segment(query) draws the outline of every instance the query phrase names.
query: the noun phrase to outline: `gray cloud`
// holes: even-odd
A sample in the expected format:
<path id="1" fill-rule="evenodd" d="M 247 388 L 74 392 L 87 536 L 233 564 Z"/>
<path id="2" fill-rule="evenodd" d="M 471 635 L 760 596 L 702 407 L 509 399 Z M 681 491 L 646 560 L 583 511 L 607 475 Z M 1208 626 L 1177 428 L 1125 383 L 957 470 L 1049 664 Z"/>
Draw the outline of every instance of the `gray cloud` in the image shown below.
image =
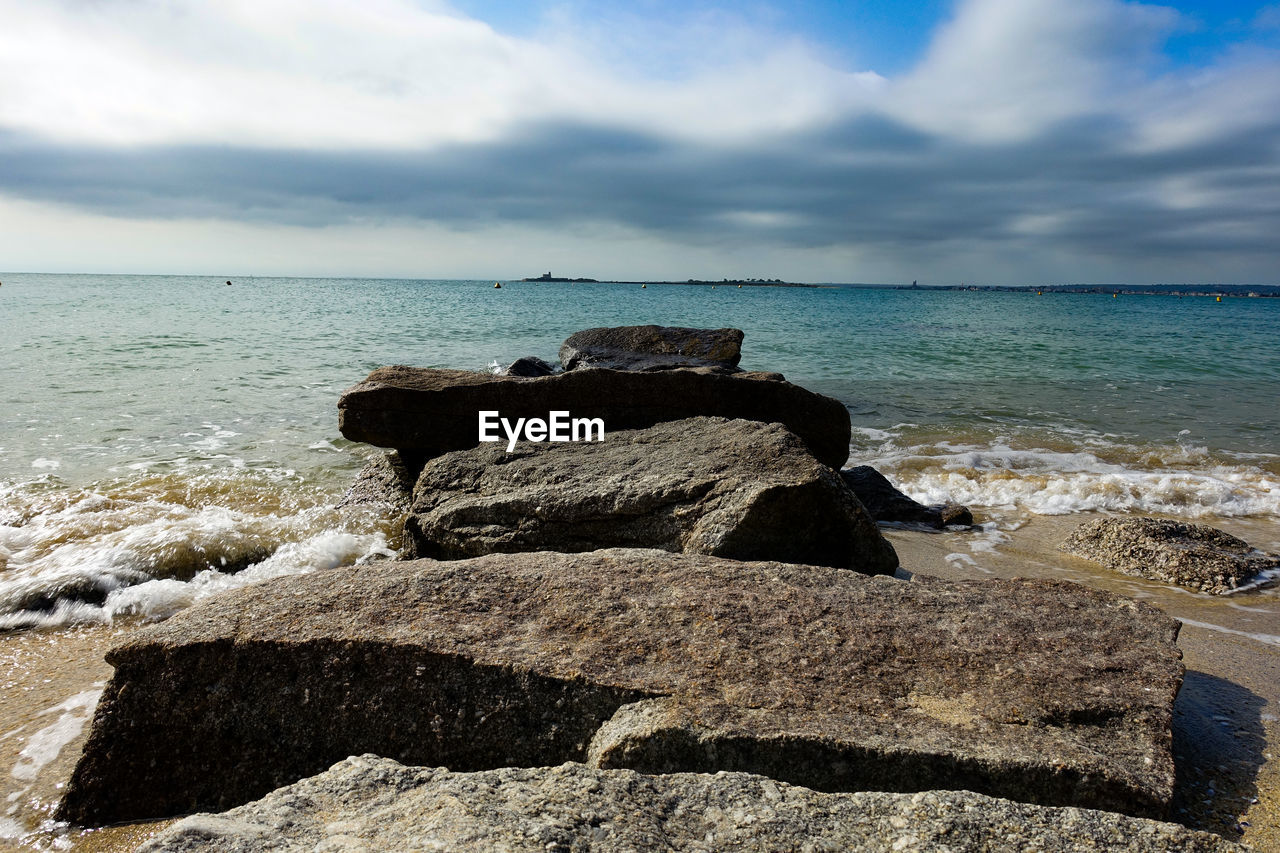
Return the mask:
<path id="1" fill-rule="evenodd" d="M 561 230 L 583 223 L 613 223 L 692 245 L 867 248 L 883 254 L 944 253 L 970 243 L 1013 252 L 1052 248 L 1099 259 L 1246 253 L 1274 257 L 1274 233 L 1280 233 L 1280 122 L 1151 152 L 1137 147 L 1134 128 L 1115 116 L 1078 117 L 1017 141 L 975 143 L 923 132 L 874 113 L 821 129 L 730 148 L 584 124 L 550 123 L 513 128 L 501 141 L 412 151 L 298 151 L 187 145 L 122 148 L 55 144 L 14 133 L 0 134 L 0 192 L 125 218 L 193 217 L 317 226 L 355 222 L 425 220 L 466 228 L 513 222 Z"/>

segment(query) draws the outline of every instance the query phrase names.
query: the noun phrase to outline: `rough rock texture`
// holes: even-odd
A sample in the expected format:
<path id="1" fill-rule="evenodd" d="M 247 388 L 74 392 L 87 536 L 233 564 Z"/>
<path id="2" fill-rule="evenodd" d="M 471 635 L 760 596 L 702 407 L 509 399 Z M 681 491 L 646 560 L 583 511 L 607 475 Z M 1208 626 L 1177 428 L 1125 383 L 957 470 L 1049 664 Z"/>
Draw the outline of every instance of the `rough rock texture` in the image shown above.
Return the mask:
<path id="1" fill-rule="evenodd" d="M 415 488 L 412 512 L 405 524 L 408 556 L 454 559 L 496 552 L 547 551 L 578 552 L 610 547 L 640 547 L 749 560 L 761 559 L 850 568 L 869 574 L 894 572 L 898 556 L 835 470 L 815 460 L 801 441 L 781 425 L 719 418 L 696 418 L 610 434 L 601 443 L 521 443 L 513 453 L 494 443 L 437 457 L 425 465 Z"/>
<path id="2" fill-rule="evenodd" d="M 395 450 L 375 454 L 362 469 L 337 506 L 342 507 L 366 505 L 384 505 L 399 513 L 407 513 L 410 509 L 412 489 L 421 463 L 406 459 Z"/>
<path id="3" fill-rule="evenodd" d="M 823 793 L 743 773 L 644 775 L 624 770 L 602 771 L 578 765 L 454 774 L 442 768 L 406 767 L 392 760 L 366 755 L 347 759 L 324 771 L 222 815 L 198 814 L 184 819 L 141 848 L 140 853 L 254 853 L 258 851 L 379 850 L 414 851 L 460 850 L 549 851 L 811 851 L 985 851 L 989 853 L 1099 853 L 1103 850 L 1130 853 L 1244 853 L 1246 848 L 1181 826 L 1086 809 L 1034 806 L 962 791 L 895 793 Z"/>
<path id="4" fill-rule="evenodd" d="M 683 367 L 708 367 L 723 371 L 735 371 L 739 362 L 744 333 L 737 329 L 699 329 L 646 325 L 636 326 L 588 329 L 574 333 L 560 346 L 559 357 L 565 370 L 593 367 L 638 371 L 659 370 Z"/>
<path id="5" fill-rule="evenodd" d="M 1280 555 L 1262 552 L 1235 537 L 1211 527 L 1178 521 L 1149 518 L 1104 518 L 1086 522 L 1076 529 L 1061 546 L 1063 551 L 1098 562 L 1112 570 L 1217 594 L 1229 592 L 1265 571 L 1280 569 Z"/>
<path id="6" fill-rule="evenodd" d="M 969 508 L 953 503 L 930 505 L 924 505 L 914 500 L 893 486 L 889 480 L 871 466 L 856 466 L 839 472 L 875 521 L 917 524 L 939 529 L 951 525 L 973 526 L 973 518 Z"/>
<path id="7" fill-rule="evenodd" d="M 529 553 L 450 562 L 414 561 L 280 578 L 213 596 L 163 623 L 128 635 L 106 657 L 116 670 L 99 703 L 90 735 L 57 814 L 62 819 L 93 824 L 228 808 L 320 771 L 347 756 L 372 752 L 404 762 L 466 771 L 586 760 L 645 771 L 743 770 L 822 790 L 970 790 L 1020 801 L 1099 808 L 1143 816 L 1163 816 L 1172 793 L 1171 716 L 1183 668 L 1174 642 L 1179 624 L 1148 605 L 1061 582 L 904 580 L 808 566 L 743 562 L 649 550 L 616 549 L 585 554 Z"/>
<path id="8" fill-rule="evenodd" d="M 821 462 L 838 469 L 848 458 L 850 427 L 848 411 L 839 401 L 803 389 L 772 373 L 719 374 L 707 368 L 673 370 L 642 373 L 607 370 L 580 370 L 538 378 L 511 377 L 475 372 L 386 366 L 372 372 L 365 381 L 345 391 L 338 403 L 340 429 L 347 439 L 408 451 L 427 457 L 478 445 L 478 411 L 494 409 L 513 422 L 518 418 L 547 418 L 549 411 L 568 411 L 575 418 L 603 418 L 607 432 L 645 427 L 701 415 L 781 423 L 802 439 Z"/>
<path id="9" fill-rule="evenodd" d="M 503 375 L 526 377 L 551 376 L 555 370 L 551 364 L 535 356 L 527 356 L 518 359 L 501 371 Z"/>

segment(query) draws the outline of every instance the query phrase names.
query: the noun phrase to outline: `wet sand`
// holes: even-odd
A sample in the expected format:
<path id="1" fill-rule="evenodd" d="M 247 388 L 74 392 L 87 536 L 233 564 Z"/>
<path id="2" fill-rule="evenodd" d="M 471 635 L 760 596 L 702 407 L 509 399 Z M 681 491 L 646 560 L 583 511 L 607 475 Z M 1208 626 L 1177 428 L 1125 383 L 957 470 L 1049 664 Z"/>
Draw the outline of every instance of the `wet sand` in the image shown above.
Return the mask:
<path id="1" fill-rule="evenodd" d="M 936 533 L 886 529 L 908 571 L 948 578 L 1040 577 L 1070 580 L 1147 601 L 1186 621 L 1179 640 L 1188 672 L 1175 707 L 1174 747 L 1179 775 L 1172 820 L 1249 843 L 1260 851 L 1280 851 L 1280 762 L 1274 757 L 1280 744 L 1280 592 L 1269 590 L 1226 597 L 1211 597 L 1116 574 L 1056 551 L 1056 544 L 1086 518 L 1078 516 L 1034 517 L 1016 529 Z M 39 850 L 65 844 L 78 851 L 129 851 L 172 821 L 79 831 L 40 826 L 47 820 L 75 764 L 87 733 L 93 697 L 112 673 L 102 654 L 131 627 L 90 628 L 0 633 L 0 789 L 5 797 L 0 824 L 0 849 Z M 1274 548 L 1274 527 L 1246 522 L 1213 524 L 1264 547 Z M 18 841 L 17 829 L 33 833 Z"/>
<path id="2" fill-rule="evenodd" d="M 84 851 L 132 850 L 169 822 L 68 832 L 67 828 L 46 825 L 77 760 L 86 737 L 97 696 L 113 672 L 102 655 L 129 628 L 94 627 L 0 633 L 0 729 L 0 792 L 4 795 L 0 829 L 0 849 L 26 850 L 65 849 L 58 845 L 69 842 L 74 849 Z M 28 832 L 20 841 L 14 835 Z"/>

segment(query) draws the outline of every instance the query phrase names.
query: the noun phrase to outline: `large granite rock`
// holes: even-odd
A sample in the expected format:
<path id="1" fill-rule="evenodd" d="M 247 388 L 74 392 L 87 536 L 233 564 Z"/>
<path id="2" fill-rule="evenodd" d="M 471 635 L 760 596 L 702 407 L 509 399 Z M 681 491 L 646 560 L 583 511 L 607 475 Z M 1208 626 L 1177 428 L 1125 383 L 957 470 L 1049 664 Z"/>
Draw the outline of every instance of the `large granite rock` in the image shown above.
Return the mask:
<path id="1" fill-rule="evenodd" d="M 719 418 L 695 418 L 609 434 L 605 441 L 590 443 L 522 443 L 510 454 L 504 446 L 490 444 L 437 457 L 426 464 L 415 486 L 412 512 L 405 523 L 407 556 L 454 559 L 496 552 L 547 551 L 578 552 L 610 547 L 640 547 L 749 560 L 763 559 L 850 568 L 867 573 L 892 573 L 899 564 L 894 550 L 835 471 L 813 458 L 801 441 L 781 425 Z"/>
<path id="2" fill-rule="evenodd" d="M 426 851 L 430 850 L 577 851 L 871 851 L 959 851 L 1069 853 L 1167 853 L 1244 853 L 1245 848 L 1181 826 L 1093 810 L 1027 805 L 965 791 L 824 793 L 744 773 L 644 775 L 624 770 L 603 771 L 574 764 L 543 768 L 509 768 L 471 773 L 407 766 L 367 754 L 346 759 L 323 772 L 220 815 L 197 814 L 180 821 L 141 848 L 140 853 L 253 853 L 265 849 L 287 853 L 350 850 Z"/>
<path id="3" fill-rule="evenodd" d="M 372 372 L 366 380 L 344 392 L 338 403 L 340 430 L 348 439 L 401 450 L 424 458 L 479 445 L 478 412 L 495 410 L 514 423 L 517 418 L 547 418 L 550 411 L 567 411 L 575 418 L 603 418 L 607 433 L 704 415 L 781 423 L 798 436 L 821 462 L 838 469 L 848 458 L 850 427 L 848 411 L 840 402 L 784 381 L 781 375 L 772 373 L 719 374 L 705 367 L 644 373 L 607 370 L 578 370 L 546 377 L 524 378 L 465 371 L 386 366 Z"/>
<path id="4" fill-rule="evenodd" d="M 1111 570 L 1216 594 L 1227 593 L 1267 571 L 1280 570 L 1280 555 L 1258 551 L 1242 540 L 1211 527 L 1178 521 L 1139 517 L 1095 519 L 1081 524 L 1061 546 L 1063 551 L 1100 563 Z"/>
<path id="5" fill-rule="evenodd" d="M 559 357 L 565 370 L 593 367 L 637 371 L 660 370 L 682 367 L 707 367 L 722 371 L 736 371 L 739 364 L 744 333 L 736 328 L 702 329 L 645 325 L 636 326 L 588 329 L 574 333 L 560 346 Z"/>
<path id="6" fill-rule="evenodd" d="M 817 567 L 745 562 L 648 550 L 616 549 L 583 554 L 530 553 L 448 562 L 400 562 L 275 579 L 211 597 L 161 624 L 128 635 L 106 655 L 116 670 L 99 703 L 91 733 L 57 814 L 62 820 L 94 824 L 233 807 L 326 768 L 347 756 L 372 752 L 404 762 L 466 771 L 586 760 L 642 771 L 751 771 L 820 790 L 968 790 L 1029 802 L 1099 808 L 1143 816 L 1162 816 L 1172 793 L 1171 713 L 1183 668 L 1174 642 L 1179 624 L 1148 605 L 1063 582 L 906 580 Z"/>
<path id="7" fill-rule="evenodd" d="M 930 505 L 921 504 L 899 490 L 877 470 L 870 466 L 858 466 L 840 471 L 841 475 L 871 516 L 876 521 L 921 525 L 937 529 L 953 525 L 973 526 L 973 518 L 969 508 L 953 503 Z"/>

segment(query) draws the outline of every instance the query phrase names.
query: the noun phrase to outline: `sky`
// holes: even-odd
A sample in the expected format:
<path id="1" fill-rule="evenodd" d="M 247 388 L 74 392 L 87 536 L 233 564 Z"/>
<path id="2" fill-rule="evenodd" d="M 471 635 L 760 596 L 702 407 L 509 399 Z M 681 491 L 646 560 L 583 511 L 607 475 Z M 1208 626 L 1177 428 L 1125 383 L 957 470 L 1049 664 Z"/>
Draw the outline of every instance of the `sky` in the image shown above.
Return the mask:
<path id="1" fill-rule="evenodd" d="M 868 0 L 728 3 L 446 0 L 0 0 L 0 271 L 506 279 L 552 273 L 605 279 L 772 278 L 800 281 L 1038 284 L 1089 283 L 1280 283 L 1280 4 L 1240 1 L 1145 4 L 1112 0 Z"/>

